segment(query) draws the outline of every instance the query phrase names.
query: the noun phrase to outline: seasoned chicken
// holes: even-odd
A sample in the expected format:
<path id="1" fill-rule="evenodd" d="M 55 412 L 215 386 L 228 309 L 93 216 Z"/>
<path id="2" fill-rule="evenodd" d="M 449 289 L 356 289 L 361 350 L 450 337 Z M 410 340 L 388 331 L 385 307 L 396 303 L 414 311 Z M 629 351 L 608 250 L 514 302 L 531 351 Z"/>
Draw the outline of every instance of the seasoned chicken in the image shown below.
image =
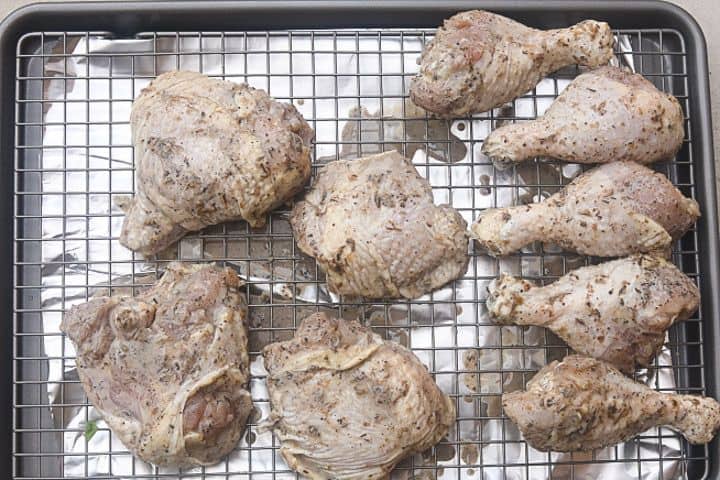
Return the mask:
<path id="1" fill-rule="evenodd" d="M 576 64 L 594 67 L 606 64 L 613 55 L 613 34 L 607 23 L 587 20 L 569 28 L 545 31 L 536 30 L 499 15 L 484 11 L 476 10 L 460 13 L 446 20 L 421 55 L 419 74 L 411 81 L 410 98 L 419 106 L 444 117 L 462 116 L 469 113 L 484 112 L 510 101 L 531 89 L 548 74 L 565 66 Z"/>
<path id="2" fill-rule="evenodd" d="M 691 227 L 700 215 L 699 207 L 694 200 L 684 197 L 665 176 L 633 162 L 613 162 L 593 169 L 581 175 L 561 191 L 539 203 L 485 210 L 471 227 L 473 237 L 493 255 L 507 255 L 534 241 L 541 241 L 558 244 L 564 248 L 584 254 L 609 257 L 666 250 L 674 239 L 678 239 Z"/>
<path id="3" fill-rule="evenodd" d="M 438 288 L 465 273 L 469 259 L 467 225 L 458 212 L 448 205 L 434 206 L 431 186 L 418 173 L 410 160 L 393 151 L 354 160 L 330 162 L 320 172 L 310 192 L 293 209 L 290 220 L 297 243 L 302 251 L 315 258 L 326 274 L 329 288 L 336 293 L 371 298 L 396 297 L 415 298 Z"/>
<path id="4" fill-rule="evenodd" d="M 682 109 L 676 98 L 660 91 L 650 82 L 640 75 L 615 67 L 602 67 L 576 77 L 538 120 L 505 125 L 491 132 L 483 143 L 482 152 L 490 157 L 497 167 L 504 168 L 518 162 L 538 156 L 546 156 L 577 163 L 606 163 L 616 161 L 633 161 L 645 164 L 673 157 L 681 147 L 684 135 L 684 117 Z"/>
<path id="5" fill-rule="evenodd" d="M 720 404 L 712 398 L 658 392 L 625 376 L 605 362 L 573 354 L 561 362 L 555 361 L 541 369 L 527 385 L 527 391 L 504 394 L 502 398 L 504 412 L 519 428 L 528 444 L 539 451 L 587 451 L 623 442 L 653 427 L 666 426 L 676 430 L 694 444 L 709 443 L 720 427 Z"/>
<path id="6" fill-rule="evenodd" d="M 271 409 L 270 420 L 281 444 L 280 452 L 290 468 L 307 477 L 318 480 L 352 480 L 383 479 L 403 458 L 430 448 L 444 437 L 455 420 L 454 402 L 441 392 L 426 369 L 412 352 L 396 343 L 384 341 L 370 330 L 356 322 L 333 318 L 319 312 L 306 318 L 301 324 L 292 340 L 268 345 L 263 352 L 265 366 L 269 375 L 267 381 Z"/>
<path id="7" fill-rule="evenodd" d="M 498 323 L 541 326 L 551 329 L 575 351 L 606 361 L 626 373 L 632 373 L 636 366 L 647 367 L 664 342 L 666 330 L 677 320 L 686 320 L 697 308 L 700 300 L 699 291 L 694 282 L 666 260 L 645 255 L 637 255 L 575 270 L 547 286 L 539 287 L 525 280 L 503 275 L 490 284 L 487 305 L 490 314 Z"/>
<path id="8" fill-rule="evenodd" d="M 126 213 L 120 237 L 121 244 L 146 256 L 157 253 L 189 232 L 229 220 L 246 219 L 252 227 L 263 226 L 267 212 L 286 202 L 303 188 L 310 175 L 310 143 L 314 133 L 293 106 L 275 101 L 264 92 L 248 86 L 209 78 L 199 73 L 175 71 L 158 76 L 134 102 L 130 119 L 136 162 L 136 194 L 134 198 L 121 197 L 117 203 Z"/>
<path id="9" fill-rule="evenodd" d="M 136 297 L 118 296 L 95 298 L 66 312 L 61 327 L 75 345 L 77 370 L 87 396 L 117 436 L 132 452 L 143 460 L 161 466 L 177 466 L 208 465 L 216 462 L 232 450 L 239 440 L 252 407 L 247 385 L 249 378 L 246 323 L 247 309 L 237 276 L 230 268 L 222 269 L 209 265 L 191 265 L 175 263 L 168 266 L 166 273 L 149 289 Z"/>

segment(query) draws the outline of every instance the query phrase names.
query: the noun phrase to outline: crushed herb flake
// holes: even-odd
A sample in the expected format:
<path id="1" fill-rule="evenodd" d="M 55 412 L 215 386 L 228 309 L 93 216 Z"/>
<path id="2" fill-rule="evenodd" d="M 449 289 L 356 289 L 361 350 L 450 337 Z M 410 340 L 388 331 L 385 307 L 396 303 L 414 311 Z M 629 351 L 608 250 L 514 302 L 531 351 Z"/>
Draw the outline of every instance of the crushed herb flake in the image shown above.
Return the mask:
<path id="1" fill-rule="evenodd" d="M 96 433 L 98 429 L 96 422 L 97 421 L 89 421 L 85 423 L 85 429 L 84 434 L 86 441 L 90 441 L 92 438 Z"/>

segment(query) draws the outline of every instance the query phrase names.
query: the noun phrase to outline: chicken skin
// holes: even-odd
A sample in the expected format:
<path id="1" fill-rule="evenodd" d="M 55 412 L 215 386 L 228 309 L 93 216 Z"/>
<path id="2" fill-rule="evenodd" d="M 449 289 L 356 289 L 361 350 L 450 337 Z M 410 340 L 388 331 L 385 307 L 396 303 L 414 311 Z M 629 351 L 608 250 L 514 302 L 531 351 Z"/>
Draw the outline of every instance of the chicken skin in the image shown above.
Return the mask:
<path id="1" fill-rule="evenodd" d="M 581 175 L 565 188 L 542 202 L 525 205 L 485 210 L 471 227 L 472 235 L 491 255 L 507 255 L 535 241 L 542 241 L 559 245 L 565 249 L 588 255 L 610 257 L 641 253 L 667 251 L 672 241 L 682 236 L 695 222 L 700 215 L 698 204 L 693 200 L 684 196 L 665 176 L 633 162 L 614 162 L 599 166 Z"/>
<path id="2" fill-rule="evenodd" d="M 442 286 L 465 273 L 469 262 L 467 224 L 458 212 L 448 205 L 434 205 L 430 184 L 421 177 L 409 159 L 394 151 L 353 160 L 331 162 L 320 171 L 311 190 L 293 209 L 290 220 L 298 246 L 305 253 L 315 258 L 326 274 L 329 288 L 339 294 L 372 298 L 416 298 Z"/>
<path id="3" fill-rule="evenodd" d="M 247 310 L 239 279 L 232 269 L 222 269 L 209 265 L 186 265 L 174 263 L 150 289 L 135 297 L 119 296 L 94 298 L 88 302 L 71 308 L 65 315 L 61 327 L 75 345 L 77 370 L 87 396 L 120 440 L 142 460 L 161 466 L 185 467 L 215 464 L 235 447 L 245 427 L 246 420 L 253 407 L 247 387 L 249 376 L 246 323 Z"/>
<path id="4" fill-rule="evenodd" d="M 497 167 L 502 168 L 540 155 L 576 163 L 606 163 L 616 161 L 632 161 L 645 164 L 673 157 L 681 147 L 684 136 L 684 115 L 678 100 L 671 95 L 661 92 L 650 82 L 640 75 L 615 67 L 599 68 L 579 76 L 562 92 L 541 118 L 532 121 L 504 125 L 490 133 L 483 143 L 482 152 L 491 158 Z"/>
<path id="5" fill-rule="evenodd" d="M 672 264 L 664 259 L 643 255 L 629 257 L 575 270 L 546 286 L 535 286 L 530 282 L 506 275 L 501 276 L 490 284 L 487 308 L 492 318 L 500 324 L 533 325 L 549 328 L 567 343 L 576 352 L 606 361 L 625 373 L 632 373 L 636 367 L 647 367 L 664 342 L 666 330 L 676 321 L 686 319 L 698 308 L 700 297 L 696 284 Z"/>
<path id="6" fill-rule="evenodd" d="M 540 370 L 527 385 L 527 390 L 504 394 L 502 398 L 504 412 L 519 428 L 528 444 L 537 450 L 562 452 L 587 451 L 623 442 L 653 427 L 664 426 L 677 430 L 692 444 L 703 444 L 711 441 L 720 427 L 720 404 L 713 399 L 699 396 L 661 393 L 627 377 L 607 363 L 587 357 L 573 355 L 567 357 L 561 362 L 555 361 Z"/>
<path id="7" fill-rule="evenodd" d="M 270 345 L 263 352 L 268 378 L 268 389 L 271 406 L 270 419 L 281 444 L 280 453 L 291 468 L 306 477 L 316 480 L 359 480 L 387 478 L 391 470 L 405 457 L 429 449 L 444 437 L 455 420 L 454 402 L 441 392 L 424 366 L 411 351 L 394 342 L 384 341 L 370 330 L 356 322 L 333 318 L 319 313 L 304 319 L 292 340 Z"/>
<path id="8" fill-rule="evenodd" d="M 184 71 L 174 71 L 159 76 L 144 89 L 133 105 L 130 119 L 136 162 L 136 194 L 133 198 L 121 197 L 116 202 L 126 213 L 120 237 L 121 244 L 146 256 L 157 253 L 176 241 L 188 232 L 226 221 L 244 219 L 253 227 L 264 226 L 266 213 L 286 202 L 302 189 L 310 175 L 310 144 L 314 132 L 293 106 L 275 101 L 264 92 L 248 86 L 209 78 L 199 73 Z"/>
<path id="9" fill-rule="evenodd" d="M 453 117 L 488 111 L 516 98 L 534 87 L 539 81 L 550 73 L 568 65 L 577 64 L 593 67 L 607 64 L 613 55 L 613 34 L 607 23 L 588 20 L 568 28 L 544 31 L 530 28 L 505 17 L 485 11 L 475 10 L 460 13 L 446 20 L 421 55 L 419 73 L 413 78 L 410 88 L 411 99 L 415 104 L 442 117 Z"/>

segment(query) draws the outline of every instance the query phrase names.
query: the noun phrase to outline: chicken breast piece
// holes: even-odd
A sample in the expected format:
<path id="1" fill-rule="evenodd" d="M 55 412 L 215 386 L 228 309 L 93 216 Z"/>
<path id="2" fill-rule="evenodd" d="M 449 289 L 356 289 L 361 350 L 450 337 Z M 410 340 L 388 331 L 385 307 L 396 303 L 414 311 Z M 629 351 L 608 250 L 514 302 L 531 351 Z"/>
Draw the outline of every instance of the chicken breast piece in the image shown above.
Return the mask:
<path id="1" fill-rule="evenodd" d="M 610 257 L 667 250 L 672 242 L 682 236 L 695 222 L 700 215 L 698 204 L 694 200 L 687 198 L 663 175 L 633 162 L 612 162 L 587 171 L 562 190 L 544 201 L 527 205 L 484 210 L 471 228 L 472 236 L 492 255 L 507 255 L 535 241 L 554 243 L 566 249 L 589 255 Z"/>
<path id="2" fill-rule="evenodd" d="M 631 379 L 604 362 L 586 357 L 573 355 L 567 357 L 561 362 L 555 361 L 540 370 L 527 385 L 527 391 L 504 394 L 502 398 L 504 412 L 519 428 L 528 444 L 537 450 L 566 452 L 591 450 L 623 442 L 653 427 L 664 426 L 675 429 L 694 444 L 710 443 L 720 427 L 720 404 L 714 399 L 692 395 L 661 393 Z"/>
<path id="3" fill-rule="evenodd" d="M 430 448 L 444 437 L 455 420 L 454 402 L 441 392 L 426 369 L 412 352 L 396 343 L 384 341 L 370 330 L 356 322 L 333 318 L 319 312 L 304 319 L 292 340 L 268 345 L 263 352 L 265 366 L 269 374 L 267 381 L 274 431 L 281 443 L 280 452 L 290 468 L 311 479 L 363 480 L 384 478 L 403 458 Z"/>
<path id="4" fill-rule="evenodd" d="M 576 163 L 606 163 L 616 161 L 632 161 L 645 164 L 673 157 L 681 147 L 684 136 L 684 115 L 678 100 L 671 95 L 661 92 L 650 82 L 643 77 L 620 68 L 606 66 L 580 75 L 567 87 L 541 117 L 533 121 L 505 125 L 491 132 L 483 143 L 482 152 L 490 157 L 498 168 L 503 168 L 539 155 Z"/>
<path id="5" fill-rule="evenodd" d="M 206 265 L 191 265 L 175 263 L 168 266 L 166 273 L 150 289 L 135 297 L 119 296 L 95 298 L 66 312 L 61 327 L 76 347 L 76 363 L 79 376 L 88 398 L 124 445 L 142 460 L 161 466 L 178 466 L 209 465 L 218 461 L 235 447 L 245 427 L 246 420 L 253 407 L 247 387 L 249 376 L 246 323 L 247 311 L 239 279 L 233 270 Z"/>
<path id="6" fill-rule="evenodd" d="M 467 224 L 458 212 L 448 205 L 434 205 L 430 184 L 420 176 L 410 160 L 393 151 L 354 160 L 331 162 L 320 171 L 312 188 L 303 200 L 294 207 L 290 219 L 297 244 L 303 252 L 315 258 L 326 274 L 329 288 L 339 294 L 373 298 L 396 297 L 415 298 L 434 290 L 464 274 L 469 260 Z"/>
<path id="7" fill-rule="evenodd" d="M 606 361 L 625 373 L 632 373 L 636 367 L 647 367 L 664 342 L 667 329 L 676 321 L 686 319 L 699 307 L 700 293 L 694 282 L 667 260 L 644 255 L 637 255 L 575 270 L 547 286 L 539 287 L 527 281 L 503 274 L 490 284 L 487 308 L 492 318 L 499 323 L 548 327 L 577 352 Z"/>
<path id="8" fill-rule="evenodd" d="M 576 64 L 593 67 L 607 64 L 613 55 L 613 35 L 608 23 L 587 20 L 568 28 L 544 31 L 533 29 L 505 17 L 481 10 L 461 12 L 446 20 L 421 55 L 419 74 L 411 81 L 410 92 L 411 100 L 422 108 L 447 118 L 488 111 L 516 98 L 531 89 L 548 74 L 565 66 Z"/>
<path id="9" fill-rule="evenodd" d="M 121 197 L 117 202 L 126 214 L 120 237 L 121 244 L 146 256 L 159 252 L 188 232 L 226 221 L 244 219 L 253 227 L 264 226 L 266 213 L 286 202 L 302 189 L 310 175 L 310 147 L 313 131 L 293 106 L 275 101 L 264 92 L 245 85 L 212 79 L 195 72 L 175 71 L 161 75 L 151 82 L 134 102 L 130 119 L 136 163 L 136 194 L 134 198 Z"/>

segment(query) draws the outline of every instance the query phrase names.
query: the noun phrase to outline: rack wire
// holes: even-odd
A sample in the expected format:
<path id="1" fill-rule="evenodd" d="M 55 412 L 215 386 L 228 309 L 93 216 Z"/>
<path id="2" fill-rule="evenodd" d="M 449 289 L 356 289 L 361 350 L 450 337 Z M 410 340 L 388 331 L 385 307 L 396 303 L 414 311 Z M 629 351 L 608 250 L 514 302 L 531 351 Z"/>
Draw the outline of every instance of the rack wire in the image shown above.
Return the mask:
<path id="1" fill-rule="evenodd" d="M 147 32 L 132 38 L 116 38 L 106 32 L 38 32 L 21 37 L 17 46 L 15 156 L 15 297 L 13 327 L 14 396 L 13 437 L 14 477 L 19 479 L 92 478 L 296 478 L 277 454 L 278 444 L 271 434 L 258 431 L 258 420 L 268 409 L 262 368 L 256 368 L 260 348 L 270 342 L 290 338 L 301 318 L 322 308 L 347 318 L 359 317 L 384 336 L 412 347 L 459 410 L 455 429 L 438 446 L 399 465 L 396 478 L 585 478 L 590 468 L 610 463 L 629 476 L 655 474 L 648 478 L 702 477 L 708 469 L 708 447 L 692 447 L 667 430 L 653 430 L 630 444 L 587 455 L 563 455 L 533 452 L 498 408 L 501 392 L 521 387 L 543 363 L 567 354 L 566 345 L 547 331 L 495 326 L 488 320 L 484 304 L 486 284 L 503 270 L 547 283 L 572 269 L 594 261 L 537 244 L 505 259 L 491 259 L 470 244 L 471 261 L 467 274 L 450 286 L 417 300 L 358 303 L 322 298 L 324 278 L 314 261 L 297 250 L 287 219 L 287 208 L 270 213 L 266 228 L 252 230 L 243 221 L 214 226 L 184 238 L 177 246 L 149 262 L 122 248 L 117 241 L 123 213 L 113 206 L 113 197 L 134 191 L 129 112 L 132 100 L 155 75 L 171 69 L 190 69 L 264 89 L 279 100 L 293 103 L 316 130 L 313 173 L 323 162 L 396 148 L 413 159 L 420 172 L 431 181 L 436 201 L 453 204 L 470 223 L 484 208 L 537 200 L 562 187 L 579 170 L 553 162 L 531 162 L 505 173 L 496 171 L 479 150 L 486 133 L 501 123 L 528 120 L 541 114 L 578 70 L 562 69 L 508 107 L 447 123 L 417 114 L 407 102 L 407 81 L 417 70 L 416 59 L 432 30 L 362 30 L 266 32 Z M 135 459 L 95 418 L 74 372 L 74 351 L 58 329 L 63 310 L 98 293 L 130 293 L 152 282 L 170 260 L 214 261 L 235 267 L 247 280 L 246 291 L 251 311 L 252 392 L 257 411 L 235 453 L 217 466 L 183 472 L 157 470 Z M 686 139 L 676 159 L 658 166 L 688 196 L 695 196 L 685 43 L 679 31 L 665 30 L 617 30 L 618 58 L 679 99 L 686 115 Z M 704 394 L 702 311 L 671 330 L 664 359 L 652 371 L 641 374 L 660 390 Z M 672 259 L 699 283 L 702 271 L 697 234 L 693 228 L 674 248 Z M 84 434 L 87 425 L 97 425 L 99 431 L 88 440 Z"/>

